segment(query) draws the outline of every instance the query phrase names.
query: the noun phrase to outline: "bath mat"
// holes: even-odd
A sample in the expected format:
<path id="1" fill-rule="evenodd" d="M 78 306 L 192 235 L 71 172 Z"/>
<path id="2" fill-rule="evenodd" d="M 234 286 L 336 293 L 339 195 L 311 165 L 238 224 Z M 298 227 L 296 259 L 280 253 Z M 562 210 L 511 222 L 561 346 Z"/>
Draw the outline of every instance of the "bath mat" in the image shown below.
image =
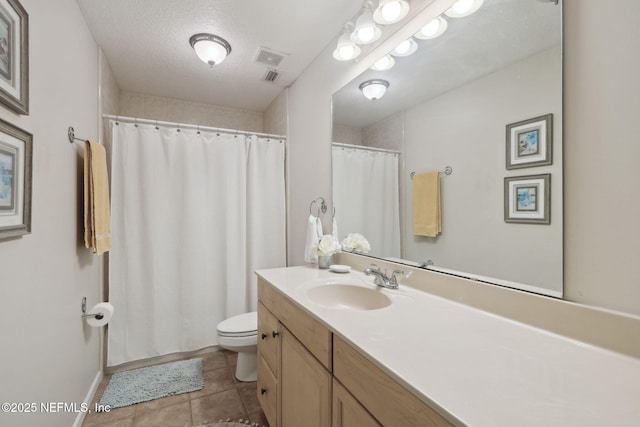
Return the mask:
<path id="1" fill-rule="evenodd" d="M 204 378 L 202 372 L 202 358 L 188 360 L 169 363 L 115 373 L 111 378 L 99 403 L 105 407 L 115 408 L 127 406 L 160 398 L 199 390 L 204 387 Z"/>

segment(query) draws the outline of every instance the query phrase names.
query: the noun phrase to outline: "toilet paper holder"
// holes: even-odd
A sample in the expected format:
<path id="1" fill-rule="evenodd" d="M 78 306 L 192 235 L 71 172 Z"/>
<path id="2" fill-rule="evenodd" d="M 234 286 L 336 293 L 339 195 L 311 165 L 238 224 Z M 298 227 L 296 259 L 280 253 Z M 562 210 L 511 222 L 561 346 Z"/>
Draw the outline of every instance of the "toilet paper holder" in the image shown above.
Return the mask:
<path id="1" fill-rule="evenodd" d="M 98 320 L 100 320 L 104 318 L 104 314 L 102 313 L 90 313 L 88 314 L 86 313 L 87 309 L 87 298 L 83 296 L 82 303 L 82 307 L 81 305 L 82 313 L 83 313 L 81 317 L 84 318 L 89 317 L 93 317 L 97 319 Z"/>

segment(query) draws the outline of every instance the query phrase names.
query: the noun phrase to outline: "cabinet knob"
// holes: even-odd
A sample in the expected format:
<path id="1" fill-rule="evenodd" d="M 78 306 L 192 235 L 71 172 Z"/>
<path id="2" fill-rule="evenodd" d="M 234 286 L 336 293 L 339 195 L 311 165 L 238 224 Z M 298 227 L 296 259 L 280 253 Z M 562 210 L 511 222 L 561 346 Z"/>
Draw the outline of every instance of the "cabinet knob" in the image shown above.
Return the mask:
<path id="1" fill-rule="evenodd" d="M 263 333 L 261 335 L 261 339 L 263 340 L 267 338 L 268 336 L 267 334 Z"/>
<path id="2" fill-rule="evenodd" d="M 277 331 L 273 331 L 272 333 L 272 337 L 275 338 L 281 334 Z"/>
<path id="3" fill-rule="evenodd" d="M 260 391 L 261 395 L 264 395 L 267 391 L 267 389 L 265 388 L 261 388 Z"/>

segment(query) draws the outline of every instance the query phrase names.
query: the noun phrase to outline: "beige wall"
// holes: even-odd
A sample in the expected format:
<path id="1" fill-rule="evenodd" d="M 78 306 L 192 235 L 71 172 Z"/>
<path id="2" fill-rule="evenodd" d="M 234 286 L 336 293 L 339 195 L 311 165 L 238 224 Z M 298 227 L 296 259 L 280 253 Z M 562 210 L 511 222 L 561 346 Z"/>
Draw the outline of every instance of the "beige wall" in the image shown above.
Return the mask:
<path id="1" fill-rule="evenodd" d="M 288 106 L 287 99 L 287 91 L 285 90 L 278 95 L 271 103 L 264 112 L 263 115 L 264 126 L 262 132 L 277 135 L 286 135 L 288 127 L 288 120 L 287 110 Z"/>
<path id="2" fill-rule="evenodd" d="M 363 144 L 362 140 L 363 138 L 362 133 L 362 129 L 353 126 L 343 125 L 334 124 L 332 128 L 332 142 L 345 143 L 343 144 L 361 145 Z"/>
<path id="3" fill-rule="evenodd" d="M 109 63 L 101 49 L 99 49 L 99 69 L 100 83 L 99 92 L 101 112 L 103 114 L 115 115 L 119 114 L 120 102 L 120 93 L 121 91 L 113 73 Z"/>
<path id="4" fill-rule="evenodd" d="M 565 294 L 568 299 L 640 315 L 640 282 L 637 265 L 640 254 L 640 166 L 640 145 L 637 141 L 637 124 L 640 117 L 640 55 L 638 55 L 640 34 L 637 18 L 640 14 L 640 3 L 635 0 L 617 0 L 610 2 L 565 0 L 565 162 L 564 166 L 565 188 Z"/>
<path id="5" fill-rule="evenodd" d="M 370 147 L 393 150 L 403 152 L 404 116 L 402 112 L 391 115 L 377 122 L 362 129 L 363 137 L 363 144 Z"/>
<path id="6" fill-rule="evenodd" d="M 81 319 L 81 299 L 86 296 L 91 306 L 99 301 L 101 259 L 82 246 L 83 195 L 82 179 L 83 145 L 78 142 L 70 144 L 67 138 L 67 126 L 73 126 L 78 137 L 96 139 L 98 135 L 98 51 L 75 0 L 44 1 L 40 0 L 20 0 L 29 15 L 30 97 L 30 115 L 18 116 L 0 106 L 0 117 L 33 134 L 33 160 L 32 233 L 23 237 L 0 241 L 0 332 L 2 351 L 0 369 L 0 402 L 83 402 L 99 373 L 100 329 L 90 328 Z M 48 414 L 39 412 L 28 414 L 0 414 L 0 425 L 69 427 L 78 414 L 72 412 Z"/>
<path id="7" fill-rule="evenodd" d="M 191 124 L 255 132 L 263 132 L 263 113 L 254 111 L 214 105 L 131 92 L 122 90 L 120 94 L 119 114 L 123 116 L 155 120 Z"/>
<path id="8" fill-rule="evenodd" d="M 634 143 L 636 131 L 633 127 L 640 115 L 640 88 L 636 78 L 640 73 L 640 57 L 635 54 L 640 33 L 634 17 L 640 16 L 640 3 L 633 0 L 616 0 L 614 8 L 610 2 L 564 0 L 564 155 L 564 256 L 564 292 L 569 300 L 640 315 L 640 284 L 635 263 L 640 253 L 640 186 L 640 170 L 635 162 L 640 156 L 640 144 Z M 332 45 L 328 47 L 293 85 L 290 92 L 290 149 L 289 180 L 292 184 L 289 229 L 289 261 L 291 265 L 302 264 L 306 218 L 310 201 L 320 195 L 330 198 L 331 184 L 330 155 L 330 95 L 373 63 L 368 57 L 355 64 L 339 64 L 330 57 Z M 396 33 L 378 52 L 417 31 L 417 26 Z"/>

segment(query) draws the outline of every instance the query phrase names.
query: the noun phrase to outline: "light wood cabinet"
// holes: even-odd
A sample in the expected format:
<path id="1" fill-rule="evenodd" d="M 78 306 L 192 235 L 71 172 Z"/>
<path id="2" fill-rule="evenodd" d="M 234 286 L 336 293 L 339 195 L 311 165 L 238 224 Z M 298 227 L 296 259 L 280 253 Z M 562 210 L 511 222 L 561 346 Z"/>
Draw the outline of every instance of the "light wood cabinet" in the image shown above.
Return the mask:
<path id="1" fill-rule="evenodd" d="M 277 412 L 278 394 L 277 380 L 263 356 L 259 352 L 257 359 L 258 380 L 257 381 L 257 394 L 258 400 L 270 425 L 274 426 L 278 426 Z"/>
<path id="2" fill-rule="evenodd" d="M 270 427 L 287 427 L 292 426 L 331 427 L 331 397 L 332 379 L 330 369 L 332 362 L 332 333 L 320 323 L 259 279 L 258 284 L 258 377 L 257 386 L 258 397 Z"/>
<path id="3" fill-rule="evenodd" d="M 280 376 L 281 392 L 281 407 L 280 418 L 282 427 L 292 426 L 325 427 L 331 427 L 331 373 L 324 368 L 314 357 L 293 335 L 288 329 L 284 328 L 281 335 L 281 372 Z"/>
<path id="4" fill-rule="evenodd" d="M 396 425 L 403 426 L 448 427 L 453 425 L 425 403 L 409 392 L 405 388 L 348 344 L 334 335 L 334 368 L 333 375 L 362 405 L 368 409 L 371 413 L 382 425 L 391 426 Z"/>
<path id="5" fill-rule="evenodd" d="M 283 295 L 259 276 L 258 283 L 258 397 L 270 427 L 354 427 L 403 426 L 448 427 L 453 425 L 352 347 L 333 333 L 318 320 Z"/>
<path id="6" fill-rule="evenodd" d="M 381 425 L 375 419 L 338 381 L 334 379 L 332 388 L 333 394 L 332 423 L 332 427 L 380 427 Z"/>

